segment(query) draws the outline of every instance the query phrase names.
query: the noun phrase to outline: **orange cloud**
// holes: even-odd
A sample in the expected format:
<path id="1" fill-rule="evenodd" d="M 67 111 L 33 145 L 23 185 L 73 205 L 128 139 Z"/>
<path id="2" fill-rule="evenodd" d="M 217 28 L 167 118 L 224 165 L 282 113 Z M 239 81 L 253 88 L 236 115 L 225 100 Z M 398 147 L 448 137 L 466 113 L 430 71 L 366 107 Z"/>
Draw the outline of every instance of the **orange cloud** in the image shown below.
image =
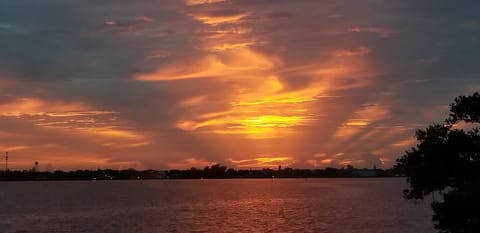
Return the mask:
<path id="1" fill-rule="evenodd" d="M 25 145 L 16 145 L 10 146 L 4 145 L 0 145 L 0 151 L 5 152 L 11 152 L 15 151 L 28 149 L 32 147 Z"/>
<path id="2" fill-rule="evenodd" d="M 324 159 L 318 160 L 316 159 L 306 160 L 307 164 L 308 164 L 314 167 L 320 168 L 321 167 L 325 167 L 331 165 L 333 165 L 333 159 Z"/>
<path id="3" fill-rule="evenodd" d="M 370 48 L 363 46 L 348 50 L 338 50 L 322 51 L 319 57 L 300 64 L 289 64 L 279 55 L 262 49 L 271 45 L 256 34 L 254 28 L 248 26 L 247 20 L 242 20 L 249 16 L 249 11 L 224 11 L 211 6 L 205 1 L 193 1 L 187 4 L 196 6 L 188 10 L 188 15 L 194 19 L 203 22 L 202 28 L 196 31 L 200 43 L 195 45 L 193 58 L 172 59 L 169 64 L 162 64 L 153 72 L 136 74 L 133 78 L 138 81 L 165 81 L 187 80 L 200 83 L 202 79 L 214 80 L 222 85 L 231 85 L 229 91 L 222 92 L 223 97 L 213 99 L 214 93 L 197 93 L 179 100 L 176 106 L 183 112 L 177 116 L 174 123 L 176 128 L 202 138 L 206 138 L 220 135 L 223 138 L 274 140 L 289 138 L 293 144 L 304 129 L 319 123 L 318 108 L 320 102 L 329 101 L 320 97 L 333 92 L 365 87 L 373 83 L 373 77 L 380 72 L 371 66 L 368 59 L 365 55 L 371 52 Z M 337 133 L 345 138 L 352 136 L 359 132 L 361 127 L 366 127 L 376 121 L 363 110 L 341 125 Z M 289 82 L 298 83 L 292 77 L 305 80 L 303 86 L 290 86 Z M 381 32 L 371 28 L 366 31 Z"/>
<path id="4" fill-rule="evenodd" d="M 215 162 L 209 161 L 203 159 L 199 159 L 195 158 L 192 157 L 192 158 L 183 159 L 183 160 L 176 162 L 171 162 L 167 164 L 168 167 L 172 169 L 186 169 L 194 167 L 197 168 L 201 168 L 213 165 L 215 164 Z"/>
<path id="5" fill-rule="evenodd" d="M 298 5 L 287 1 L 262 1 L 184 0 L 166 2 L 159 8 L 155 4 L 133 3 L 111 9 L 119 12 L 101 13 L 104 9 L 87 7 L 78 14 L 74 23 L 88 22 L 84 32 L 59 38 L 53 42 L 69 51 L 52 50 L 53 54 L 28 54 L 29 40 L 17 42 L 28 53 L 12 53 L 0 76 L 0 129 L 1 149 L 13 149 L 36 156 L 41 148 L 46 155 L 70 157 L 74 161 L 91 165 L 124 162 L 133 165 L 131 157 L 157 168 L 201 166 L 223 161 L 224 155 L 233 158 L 232 163 L 252 167 L 288 162 L 294 158 L 302 165 L 329 166 L 350 163 L 360 163 L 367 154 L 373 154 L 385 162 L 411 143 L 407 139 L 414 130 L 397 128 L 405 119 L 429 123 L 448 112 L 448 107 L 423 108 L 449 102 L 436 98 L 427 98 L 411 107 L 409 93 L 418 89 L 427 94 L 429 85 L 418 85 L 409 89 L 404 85 L 427 84 L 422 76 L 429 76 L 439 64 L 434 52 L 427 49 L 410 54 L 400 53 L 401 58 L 378 52 L 376 48 L 394 48 L 398 41 L 389 39 L 400 34 L 388 18 L 402 16 L 394 12 L 383 21 L 385 14 L 368 7 L 356 8 L 319 1 L 304 1 Z M 431 42 L 433 47 L 446 48 L 457 44 L 444 40 Z M 418 65 L 405 72 L 404 68 L 413 62 L 428 63 L 418 72 Z M 87 40 L 84 46 L 70 46 L 78 35 Z M 2 28 L 7 34 L 18 32 L 14 22 Z M 471 80 L 463 84 L 465 89 L 480 90 Z M 382 27 L 368 26 L 367 22 L 380 22 Z M 382 95 L 376 99 L 372 92 L 380 89 Z M 426 40 L 417 42 L 409 40 L 416 48 Z M 105 106 L 112 105 L 113 109 L 98 107 L 95 102 Z M 467 69 L 473 64 L 463 62 L 461 66 Z M 411 39 L 411 30 L 401 36 Z M 84 156 L 90 159 L 74 160 L 75 156 Z M 96 51 L 95 59 L 85 56 Z M 41 98 L 16 98 L 31 95 Z M 125 80 L 124 75 L 131 75 L 132 80 Z M 89 101 L 68 101 L 61 98 Z M 451 91 L 442 96 L 452 97 Z M 376 104 L 359 106 L 372 101 Z M 398 80 L 409 75 L 409 80 Z"/>
<path id="6" fill-rule="evenodd" d="M 351 117 L 338 126 L 331 138 L 332 142 L 322 149 L 328 152 L 332 152 L 341 147 L 344 153 L 356 157 L 360 157 L 365 156 L 366 153 L 377 155 L 382 155 L 395 151 L 390 145 L 393 141 L 398 140 L 399 137 L 404 137 L 405 133 L 409 130 L 409 127 L 401 126 L 391 126 L 384 123 L 391 118 L 390 108 L 388 106 L 381 104 L 367 104 L 362 106 L 356 111 L 352 113 Z M 357 159 L 352 159 L 351 163 L 363 164 Z M 340 159 L 335 159 L 335 164 L 339 164 Z M 359 155 L 360 150 L 363 155 Z M 382 151 L 378 150 L 383 147 Z"/>
<path id="7" fill-rule="evenodd" d="M 367 76 L 371 76 L 373 71 L 366 65 L 364 60 L 352 58 L 356 55 L 366 54 L 370 52 L 369 48 L 363 47 L 350 51 L 337 51 L 331 54 L 331 60 L 314 61 L 309 64 L 301 66 L 288 66 L 278 56 L 257 51 L 254 47 L 260 45 L 251 33 L 252 29 L 239 25 L 230 24 L 223 27 L 216 26 L 217 23 L 224 23 L 237 21 L 244 17 L 247 13 L 205 11 L 201 13 L 192 13 L 190 16 L 209 25 L 202 31 L 206 34 L 198 48 L 203 56 L 193 61 L 173 61 L 169 64 L 160 66 L 155 72 L 138 74 L 133 79 L 140 81 L 171 81 L 175 80 L 207 78 L 233 82 L 236 87 L 230 95 L 225 98 L 225 105 L 230 107 L 217 111 L 206 111 L 195 107 L 209 105 L 210 100 L 204 96 L 195 96 L 185 99 L 178 103 L 178 107 L 185 108 L 192 108 L 192 113 L 179 117 L 175 124 L 176 128 L 190 132 L 207 132 L 224 135 L 243 135 L 248 138 L 268 138 L 283 137 L 298 132 L 298 128 L 314 124 L 317 117 L 311 113 L 310 105 L 318 100 L 317 96 L 330 91 L 362 87 L 369 84 Z M 306 87 L 293 90 L 288 89 L 279 77 L 290 76 L 308 77 L 311 81 Z M 344 124 L 350 126 L 369 123 L 358 119 Z M 350 79 L 355 78 L 354 82 L 343 82 L 346 77 Z M 343 56 L 353 57 L 349 60 L 342 59 Z M 206 18 L 199 18 L 203 13 Z"/>
<path id="8" fill-rule="evenodd" d="M 59 101 L 52 103 L 47 102 L 40 99 L 30 98 L 20 98 L 11 102 L 0 105 L 0 115 L 5 116 L 10 116 L 33 115 L 46 115 L 58 113 L 69 114 L 69 113 L 73 114 L 80 109 L 84 109 L 85 105 L 81 103 L 66 103 Z"/>
<path id="9" fill-rule="evenodd" d="M 227 0 L 185 0 L 185 4 L 189 6 L 200 5 L 206 4 L 210 4 L 222 2 L 229 1 Z"/>
<path id="10" fill-rule="evenodd" d="M 292 157 L 286 156 L 273 157 L 271 156 L 266 156 L 264 157 L 259 157 L 250 159 L 246 159 L 238 160 L 228 159 L 228 162 L 239 168 L 275 168 L 279 166 L 280 165 L 286 167 L 287 167 L 295 163 L 295 161 Z"/>
<path id="11" fill-rule="evenodd" d="M 248 47 L 255 44 L 255 42 L 240 42 L 238 43 L 225 43 L 217 45 L 212 45 L 210 49 L 214 51 L 224 51 L 232 49 L 236 49 L 241 48 Z"/>
<path id="12" fill-rule="evenodd" d="M 366 104 L 368 105 L 363 105 L 360 109 L 355 112 L 354 113 L 354 118 L 347 121 L 345 124 L 351 126 L 363 126 L 371 124 L 373 122 L 384 119 L 388 118 L 390 116 L 390 112 L 388 107 L 384 105 L 374 104 Z M 356 122 L 357 124 L 354 123 Z"/>
<path id="13" fill-rule="evenodd" d="M 59 131 L 72 135 L 82 136 L 105 146 L 114 147 L 128 147 L 143 146 L 148 144 L 147 138 L 140 133 L 132 130 L 123 129 L 126 123 L 118 120 L 113 120 L 118 113 L 113 111 L 97 110 L 84 103 L 78 102 L 71 103 L 59 101 L 49 101 L 33 98 L 20 98 L 10 102 L 0 105 L 0 116 L 9 117 L 30 122 L 34 125 Z"/>
<path id="14" fill-rule="evenodd" d="M 344 57 L 359 56 L 369 54 L 371 51 L 372 50 L 367 47 L 362 46 L 355 49 L 351 49 L 339 50 L 333 52 L 333 55 L 337 57 Z"/>
<path id="15" fill-rule="evenodd" d="M 417 142 L 417 141 L 414 137 L 405 140 L 401 140 L 393 143 L 389 146 L 404 148 L 408 148 L 414 146 Z"/>
<path id="16" fill-rule="evenodd" d="M 258 89 L 252 89 L 251 92 L 247 92 L 236 95 L 234 102 L 230 103 L 230 110 L 214 113 L 199 114 L 193 119 L 184 119 L 177 121 L 176 127 L 186 131 L 210 131 L 219 134 L 242 134 L 250 138 L 264 138 L 279 137 L 292 133 L 291 128 L 309 125 L 316 118 L 309 114 L 306 106 L 311 102 L 315 100 L 312 96 L 316 95 L 316 91 L 310 91 L 303 90 L 296 92 L 282 92 L 283 86 L 275 77 L 271 78 L 257 86 Z M 206 104 L 207 100 L 198 97 L 179 103 L 180 107 L 189 104 Z"/>
<path id="17" fill-rule="evenodd" d="M 135 80 L 146 81 L 163 81 L 184 79 L 207 78 L 248 78 L 254 77 L 263 71 L 269 70 L 273 68 L 275 62 L 263 55 L 246 48 L 238 48 L 232 51 L 227 51 L 222 53 L 212 54 L 208 55 L 197 61 L 191 63 L 183 61 L 169 64 L 169 65 L 160 67 L 156 72 L 148 74 L 139 74 L 135 76 Z"/>
<path id="18" fill-rule="evenodd" d="M 219 16 L 214 16 L 203 13 L 191 13 L 191 16 L 195 19 L 206 24 L 211 25 L 215 25 L 228 23 L 231 24 L 235 23 L 239 23 L 241 19 L 249 15 L 247 14 L 249 13 L 240 13 L 231 15 Z"/>

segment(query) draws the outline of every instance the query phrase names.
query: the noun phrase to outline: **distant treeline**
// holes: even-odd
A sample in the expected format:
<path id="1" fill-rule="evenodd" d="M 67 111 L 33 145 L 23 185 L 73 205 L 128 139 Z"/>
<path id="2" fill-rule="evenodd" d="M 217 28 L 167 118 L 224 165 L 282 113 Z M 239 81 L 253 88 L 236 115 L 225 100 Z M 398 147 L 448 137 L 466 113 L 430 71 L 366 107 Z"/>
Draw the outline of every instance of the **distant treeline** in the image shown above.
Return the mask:
<path id="1" fill-rule="evenodd" d="M 350 166 L 343 168 L 307 169 L 280 168 L 276 169 L 266 169 L 250 170 L 252 169 L 237 170 L 216 164 L 218 165 L 208 166 L 203 169 L 194 168 L 183 170 L 167 170 L 163 171 L 155 170 L 137 170 L 133 169 L 119 170 L 106 169 L 90 170 L 62 171 L 56 171 L 52 172 L 46 171 L 39 172 L 30 170 L 18 171 L 0 171 L 0 181 L 14 181 L 43 180 L 109 180 L 113 179 L 118 180 L 147 179 L 218 179 L 241 178 L 343 178 L 366 177 L 390 177 L 403 176 L 402 172 L 394 169 L 357 169 Z"/>

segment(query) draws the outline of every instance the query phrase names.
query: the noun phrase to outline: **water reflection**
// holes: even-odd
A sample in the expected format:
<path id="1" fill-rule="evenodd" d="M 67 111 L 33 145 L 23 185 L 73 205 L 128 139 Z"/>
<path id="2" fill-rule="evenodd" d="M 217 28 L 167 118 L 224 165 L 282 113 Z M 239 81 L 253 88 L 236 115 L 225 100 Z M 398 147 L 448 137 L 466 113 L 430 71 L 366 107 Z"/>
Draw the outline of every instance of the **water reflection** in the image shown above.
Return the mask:
<path id="1" fill-rule="evenodd" d="M 0 228 L 8 232 L 177 232 L 363 232 L 434 232 L 430 219 L 431 213 L 427 203 L 416 205 L 401 198 L 401 191 L 405 186 L 404 179 L 273 179 L 239 180 L 184 180 L 83 182 L 11 182 L 2 184 L 0 204 L 4 207 L 0 211 Z"/>

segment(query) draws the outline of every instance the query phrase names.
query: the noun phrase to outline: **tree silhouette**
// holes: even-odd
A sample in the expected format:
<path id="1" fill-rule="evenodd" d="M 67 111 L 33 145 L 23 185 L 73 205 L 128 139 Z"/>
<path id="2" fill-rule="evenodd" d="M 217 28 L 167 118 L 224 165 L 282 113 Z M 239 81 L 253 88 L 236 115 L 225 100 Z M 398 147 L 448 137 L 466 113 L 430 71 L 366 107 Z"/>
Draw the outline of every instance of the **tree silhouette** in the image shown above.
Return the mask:
<path id="1" fill-rule="evenodd" d="M 438 193 L 443 197 L 432 203 L 434 214 L 435 227 L 445 233 L 467 233 L 480 232 L 480 130 L 479 126 L 480 120 L 480 96 L 477 92 L 470 96 L 460 96 L 456 98 L 454 103 L 450 105 L 450 116 L 441 124 L 434 124 L 425 129 L 416 131 L 416 139 L 420 142 L 417 146 L 407 151 L 401 158 L 397 159 L 397 168 L 404 169 L 410 188 L 403 191 L 406 199 L 422 199 L 428 195 Z"/>

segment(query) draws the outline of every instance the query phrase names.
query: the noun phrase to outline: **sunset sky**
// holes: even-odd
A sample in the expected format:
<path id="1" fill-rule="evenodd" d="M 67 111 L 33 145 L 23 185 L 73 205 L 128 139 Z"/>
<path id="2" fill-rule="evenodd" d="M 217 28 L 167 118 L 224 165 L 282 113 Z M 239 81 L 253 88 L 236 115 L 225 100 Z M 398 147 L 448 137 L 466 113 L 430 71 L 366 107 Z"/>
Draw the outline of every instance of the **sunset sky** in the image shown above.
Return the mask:
<path id="1" fill-rule="evenodd" d="M 202 167 L 216 163 L 237 168 L 289 167 L 300 168 L 342 167 L 349 164 L 358 167 L 390 167 L 405 150 L 415 145 L 414 131 L 448 117 L 448 106 L 456 96 L 480 91 L 480 0 L 421 0 L 196 0 L 74 0 L 68 1 L 46 0 L 0 1 L 0 152 L 9 151 L 10 169 L 30 169 L 37 160 L 41 170 L 115 168 L 157 169 Z"/>

